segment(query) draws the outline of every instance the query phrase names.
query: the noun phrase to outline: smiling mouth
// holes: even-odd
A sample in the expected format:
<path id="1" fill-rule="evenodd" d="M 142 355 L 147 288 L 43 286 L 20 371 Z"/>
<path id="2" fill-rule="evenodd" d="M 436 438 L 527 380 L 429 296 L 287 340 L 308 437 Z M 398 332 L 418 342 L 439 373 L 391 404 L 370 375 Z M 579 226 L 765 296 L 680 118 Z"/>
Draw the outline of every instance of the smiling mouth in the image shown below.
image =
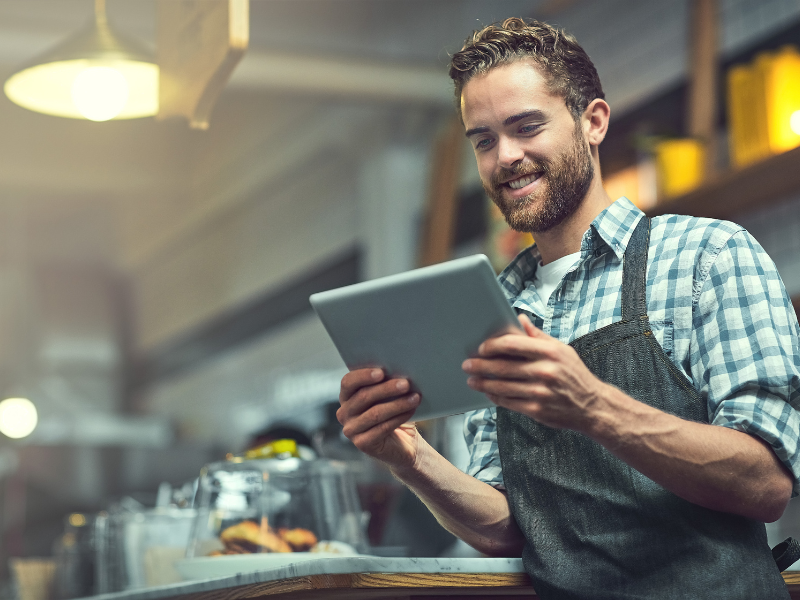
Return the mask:
<path id="1" fill-rule="evenodd" d="M 542 173 L 534 173 L 509 181 L 505 182 L 505 184 L 512 189 L 520 189 L 532 183 L 541 177 Z"/>

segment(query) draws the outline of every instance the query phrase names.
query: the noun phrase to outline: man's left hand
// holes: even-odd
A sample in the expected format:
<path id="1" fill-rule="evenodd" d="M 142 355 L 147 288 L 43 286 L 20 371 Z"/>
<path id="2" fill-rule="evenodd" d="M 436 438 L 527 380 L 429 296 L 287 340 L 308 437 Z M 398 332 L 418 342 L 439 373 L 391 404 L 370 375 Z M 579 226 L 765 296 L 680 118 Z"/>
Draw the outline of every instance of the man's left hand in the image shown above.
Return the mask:
<path id="1" fill-rule="evenodd" d="M 594 376 L 573 349 L 535 328 L 525 316 L 519 316 L 524 332 L 503 335 L 484 341 L 477 356 L 462 363 L 471 387 L 486 394 L 495 404 L 523 414 L 547 426 L 579 431 L 602 445 L 620 459 L 677 495 L 698 505 L 770 523 L 781 516 L 792 493 L 793 478 L 766 442 L 748 434 L 726 427 L 687 421 L 638 401 Z"/>
<path id="2" fill-rule="evenodd" d="M 603 388 L 608 386 L 591 373 L 574 349 L 536 328 L 524 314 L 519 319 L 524 332 L 510 333 L 486 340 L 479 348 L 478 356 L 464 361 L 462 368 L 470 375 L 468 382 L 471 388 L 483 392 L 497 405 L 528 416 L 543 424 L 555 428 L 567 428 L 585 432 L 591 427 L 593 413 L 601 409 Z"/>

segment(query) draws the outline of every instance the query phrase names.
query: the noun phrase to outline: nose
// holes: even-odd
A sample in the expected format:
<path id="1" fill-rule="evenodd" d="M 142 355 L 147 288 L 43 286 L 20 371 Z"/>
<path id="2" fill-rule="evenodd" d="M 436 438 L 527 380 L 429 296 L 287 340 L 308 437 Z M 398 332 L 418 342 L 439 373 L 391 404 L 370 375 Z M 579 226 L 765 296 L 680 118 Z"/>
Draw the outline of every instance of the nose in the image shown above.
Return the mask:
<path id="1" fill-rule="evenodd" d="M 498 140 L 497 144 L 498 160 L 499 166 L 509 169 L 524 158 L 524 151 L 521 146 L 512 138 L 501 136 Z"/>

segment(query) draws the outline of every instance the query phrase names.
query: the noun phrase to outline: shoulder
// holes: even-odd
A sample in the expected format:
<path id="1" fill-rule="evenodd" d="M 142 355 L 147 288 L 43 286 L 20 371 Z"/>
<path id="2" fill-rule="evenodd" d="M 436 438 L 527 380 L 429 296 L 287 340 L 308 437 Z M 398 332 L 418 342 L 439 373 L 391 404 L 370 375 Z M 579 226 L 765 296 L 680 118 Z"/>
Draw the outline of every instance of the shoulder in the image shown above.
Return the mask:
<path id="1" fill-rule="evenodd" d="M 749 236 L 743 227 L 730 221 L 669 214 L 655 217 L 651 221 L 651 233 L 650 244 L 685 251 L 698 250 L 706 252 L 718 252 L 728 244 L 729 240 L 737 234 L 742 233 Z"/>
<path id="2" fill-rule="evenodd" d="M 690 278 L 693 282 L 693 295 L 696 296 L 715 264 L 720 254 L 730 246 L 739 247 L 746 251 L 763 251 L 751 235 L 741 225 L 728 221 L 679 215 L 663 215 L 652 219 L 650 239 L 650 258 L 651 280 L 667 277 L 674 280 Z"/>
<path id="3" fill-rule="evenodd" d="M 688 280 L 692 285 L 692 305 L 697 305 L 704 290 L 718 301 L 721 294 L 733 293 L 745 304 L 753 304 L 762 296 L 783 307 L 791 305 L 775 263 L 756 239 L 740 225 L 727 221 L 672 215 L 653 218 L 651 226 L 651 253 L 649 282 L 672 280 L 673 287 L 685 289 L 688 295 Z"/>

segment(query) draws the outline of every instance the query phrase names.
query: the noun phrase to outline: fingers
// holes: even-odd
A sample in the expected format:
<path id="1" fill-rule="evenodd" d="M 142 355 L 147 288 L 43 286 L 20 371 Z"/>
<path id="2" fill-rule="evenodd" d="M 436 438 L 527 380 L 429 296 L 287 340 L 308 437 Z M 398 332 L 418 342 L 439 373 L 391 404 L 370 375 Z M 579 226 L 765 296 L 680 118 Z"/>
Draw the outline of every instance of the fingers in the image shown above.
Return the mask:
<path id="1" fill-rule="evenodd" d="M 373 427 L 357 433 L 353 433 L 347 436 L 357 448 L 369 454 L 373 454 L 384 443 L 386 438 L 395 430 L 412 418 L 414 409 L 401 413 L 393 418 L 379 423 Z"/>
<path id="2" fill-rule="evenodd" d="M 385 375 L 381 369 L 377 368 L 365 368 L 351 371 L 342 378 L 339 398 L 341 402 L 345 402 L 361 388 L 379 382 L 384 379 Z"/>
<path id="3" fill-rule="evenodd" d="M 536 360 L 544 358 L 551 358 L 562 344 L 558 341 L 530 325 L 523 335 L 517 335 L 508 334 L 488 339 L 481 344 L 478 349 L 478 355 L 482 357 L 507 356 L 522 358 L 530 360 Z"/>
<path id="4" fill-rule="evenodd" d="M 514 412 L 520 412 L 521 407 L 524 406 L 524 410 L 523 414 L 537 421 L 553 426 L 553 423 L 547 423 L 546 414 L 546 403 L 533 400 L 487 394 L 490 401 L 496 405 L 507 409 Z"/>
<path id="5" fill-rule="evenodd" d="M 411 393 L 396 398 L 371 404 L 364 411 L 358 411 L 345 404 L 337 412 L 337 417 L 343 426 L 343 433 L 349 439 L 355 441 L 355 437 L 366 432 L 374 430 L 370 433 L 388 433 L 403 423 L 410 419 L 419 403 L 419 394 Z"/>
<path id="6" fill-rule="evenodd" d="M 518 319 L 524 332 L 530 337 L 532 337 L 550 340 L 556 340 L 553 338 L 540 329 L 534 326 L 529 317 L 524 313 L 518 314 Z"/>
<path id="7" fill-rule="evenodd" d="M 390 379 L 376 383 L 372 382 L 358 388 L 347 397 L 343 399 L 344 391 L 340 396 L 340 402 L 348 414 L 355 414 L 363 412 L 375 404 L 384 402 L 409 393 L 410 389 L 409 381 L 405 379 Z"/>
<path id="8" fill-rule="evenodd" d="M 527 400 L 544 399 L 551 396 L 552 392 L 547 385 L 539 381 L 521 381 L 488 379 L 477 377 L 469 377 L 467 383 L 471 388 L 484 393 L 493 398 L 493 402 L 498 403 L 498 398 L 513 399 L 519 399 L 524 398 Z"/>
<path id="9" fill-rule="evenodd" d="M 382 369 L 360 369 L 349 372 L 342 380 L 340 395 L 341 406 L 337 412 L 337 418 L 342 425 L 345 436 L 351 439 L 356 436 L 379 426 L 390 431 L 410 418 L 419 403 L 419 394 L 412 392 L 408 379 L 387 379 Z"/>
<path id="10" fill-rule="evenodd" d="M 522 327 L 524 332 L 530 337 L 536 337 L 540 334 L 546 335 L 546 334 L 534 326 L 527 315 L 523 313 L 518 314 L 518 319 Z"/>
<path id="11" fill-rule="evenodd" d="M 476 358 L 468 359 L 462 363 L 462 368 L 468 375 L 485 378 L 513 380 L 528 380 L 536 375 L 536 363 L 532 361 L 516 359 L 508 357 L 490 359 Z"/>

